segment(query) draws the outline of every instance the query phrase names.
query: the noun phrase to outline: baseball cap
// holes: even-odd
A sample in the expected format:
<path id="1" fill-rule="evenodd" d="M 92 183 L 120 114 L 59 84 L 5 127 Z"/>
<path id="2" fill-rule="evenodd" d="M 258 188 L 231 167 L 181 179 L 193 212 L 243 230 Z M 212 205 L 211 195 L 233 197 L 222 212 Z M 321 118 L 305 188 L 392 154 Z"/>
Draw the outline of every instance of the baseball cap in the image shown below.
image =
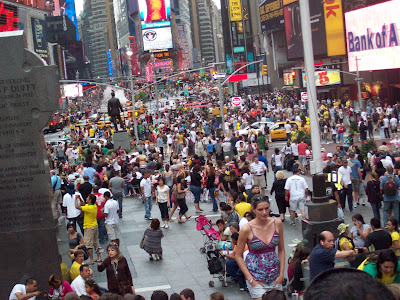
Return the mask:
<path id="1" fill-rule="evenodd" d="M 349 226 L 349 224 L 347 224 L 341 223 L 337 228 L 338 232 L 339 230 L 339 235 L 340 235 L 346 231 L 346 230 Z"/>
<path id="2" fill-rule="evenodd" d="M 332 153 L 328 153 L 327 156 L 328 157 L 332 158 L 333 156 L 333 154 Z"/>

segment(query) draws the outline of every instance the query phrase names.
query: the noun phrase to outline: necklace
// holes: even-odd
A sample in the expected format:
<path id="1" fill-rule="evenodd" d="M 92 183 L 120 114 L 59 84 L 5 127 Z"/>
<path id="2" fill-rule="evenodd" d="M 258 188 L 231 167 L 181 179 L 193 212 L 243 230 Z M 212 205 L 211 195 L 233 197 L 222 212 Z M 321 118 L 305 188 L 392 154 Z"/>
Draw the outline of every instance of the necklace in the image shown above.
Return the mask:
<path id="1" fill-rule="evenodd" d="M 117 271 L 118 267 L 118 261 L 116 262 L 112 261 L 112 265 L 114 270 L 115 275 L 119 274 L 118 273 L 118 269 Z"/>

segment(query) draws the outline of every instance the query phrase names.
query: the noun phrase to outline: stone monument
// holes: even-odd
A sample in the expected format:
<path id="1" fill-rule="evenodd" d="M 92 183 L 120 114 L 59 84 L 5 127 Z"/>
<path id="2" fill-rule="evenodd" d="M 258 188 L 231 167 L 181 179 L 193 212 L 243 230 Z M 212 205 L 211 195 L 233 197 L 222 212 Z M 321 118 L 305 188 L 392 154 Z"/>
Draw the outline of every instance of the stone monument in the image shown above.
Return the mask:
<path id="1" fill-rule="evenodd" d="M 305 204 L 307 205 L 309 218 L 308 220 L 302 220 L 302 229 L 304 246 L 311 249 L 319 243 L 318 237 L 321 232 L 327 230 L 332 232 L 336 238 L 338 234 L 337 228 L 341 221 L 337 217 L 337 202 L 333 200 L 329 200 L 329 196 L 326 195 L 325 175 L 323 174 L 313 175 L 313 188 L 312 201 Z"/>
<path id="2" fill-rule="evenodd" d="M 35 277 L 38 281 L 38 288 L 43 291 L 48 289 L 47 280 L 51 274 L 61 274 L 60 266 L 61 260 L 58 250 L 56 233 L 57 225 L 57 218 L 49 172 L 49 167 L 45 160 L 45 147 L 42 129 L 50 119 L 53 112 L 58 108 L 59 90 L 59 85 L 56 73 L 56 66 L 46 66 L 43 60 L 36 54 L 24 48 L 24 40 L 23 31 L 0 32 L 0 191 L 0 246 L 4 257 L 0 261 L 0 269 L 4 271 L 0 276 L 0 299 L 7 299 L 14 285 L 26 276 Z"/>

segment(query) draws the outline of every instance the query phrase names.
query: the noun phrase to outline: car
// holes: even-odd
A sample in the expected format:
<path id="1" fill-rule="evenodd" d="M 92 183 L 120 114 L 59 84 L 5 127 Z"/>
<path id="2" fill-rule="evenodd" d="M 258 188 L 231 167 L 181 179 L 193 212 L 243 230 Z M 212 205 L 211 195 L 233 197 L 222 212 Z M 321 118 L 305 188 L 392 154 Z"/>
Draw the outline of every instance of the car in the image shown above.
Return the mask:
<path id="1" fill-rule="evenodd" d="M 75 122 L 75 129 L 79 129 L 77 128 L 81 129 L 86 128 L 84 127 L 92 125 L 92 123 L 86 119 L 81 119 L 83 120 L 79 120 L 76 124 Z"/>
<path id="2" fill-rule="evenodd" d="M 111 126 L 111 121 L 110 117 L 101 117 L 96 124 L 97 124 L 97 128 L 102 128 L 106 127 L 106 128 Z"/>
<path id="3" fill-rule="evenodd" d="M 287 139 L 287 135 L 286 133 L 285 126 L 286 122 L 277 122 L 271 127 L 270 128 L 270 134 L 271 140 L 278 140 L 283 139 L 283 140 Z M 302 128 L 301 123 L 296 121 L 290 121 L 290 122 L 292 129 L 294 125 L 298 125 L 297 126 L 300 131 Z M 309 125 L 305 125 L 305 132 L 308 134 L 310 134 L 310 127 Z"/>
<path id="4" fill-rule="evenodd" d="M 248 126 L 243 129 L 237 130 L 237 133 L 238 131 L 240 135 L 244 135 L 247 136 L 249 132 L 250 128 L 255 129 L 257 133 L 263 131 L 261 130 L 265 127 L 263 126 L 267 126 L 270 128 L 275 124 L 274 122 L 262 121 L 260 122 L 255 122 Z"/>

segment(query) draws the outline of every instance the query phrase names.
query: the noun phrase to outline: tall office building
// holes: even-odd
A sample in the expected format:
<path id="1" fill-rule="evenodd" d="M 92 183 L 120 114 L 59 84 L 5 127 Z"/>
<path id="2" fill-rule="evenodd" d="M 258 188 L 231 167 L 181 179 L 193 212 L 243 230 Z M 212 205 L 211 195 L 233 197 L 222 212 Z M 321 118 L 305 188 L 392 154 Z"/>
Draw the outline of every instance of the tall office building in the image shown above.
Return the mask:
<path id="1" fill-rule="evenodd" d="M 174 6 L 175 18 L 177 29 L 177 43 L 179 54 L 179 69 L 182 70 L 192 69 L 193 63 L 193 47 L 191 33 L 191 24 L 190 15 L 189 0 L 174 0 Z"/>
<path id="2" fill-rule="evenodd" d="M 214 35 L 213 37 L 213 26 L 210 9 L 212 5 L 212 0 L 189 0 L 189 4 L 191 15 L 192 38 L 193 42 L 193 47 L 194 67 L 205 66 L 211 63 L 215 62 Z"/>
<path id="3" fill-rule="evenodd" d="M 113 76 L 113 62 L 116 58 L 116 33 L 114 19 L 113 0 L 85 0 L 83 12 L 81 16 L 82 22 L 82 37 L 85 47 L 85 52 L 92 65 L 93 77 L 96 78 L 105 78 Z"/>

